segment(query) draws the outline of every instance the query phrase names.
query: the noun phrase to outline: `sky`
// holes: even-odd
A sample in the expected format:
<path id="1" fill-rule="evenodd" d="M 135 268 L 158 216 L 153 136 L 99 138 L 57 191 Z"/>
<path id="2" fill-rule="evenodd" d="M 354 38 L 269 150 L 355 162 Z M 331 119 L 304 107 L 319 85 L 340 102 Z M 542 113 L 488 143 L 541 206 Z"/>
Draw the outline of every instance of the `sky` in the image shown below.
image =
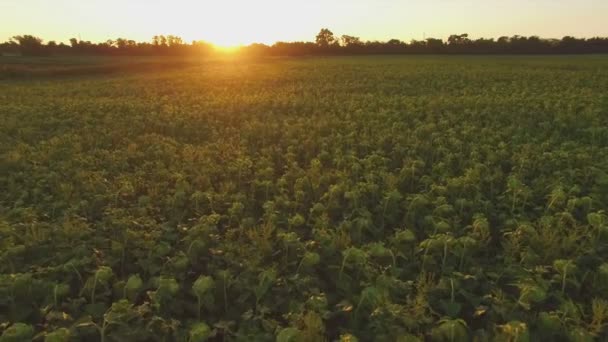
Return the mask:
<path id="1" fill-rule="evenodd" d="M 608 0 L 349 0 L 100 0 L 0 0 L 0 41 L 4 41 L 15 35 L 30 34 L 40 37 L 46 41 L 53 40 L 66 42 L 73 37 L 96 42 L 122 37 L 139 41 L 150 41 L 155 34 L 178 35 L 186 41 L 203 40 L 223 46 L 231 46 L 256 42 L 269 44 L 279 41 L 312 41 L 321 28 L 327 27 L 337 35 L 347 34 L 360 37 L 364 40 L 386 40 L 395 38 L 406 41 L 432 37 L 445 39 L 451 34 L 469 33 L 472 38 L 523 35 L 536 35 L 546 38 L 560 38 L 566 35 L 581 37 L 608 36 Z"/>

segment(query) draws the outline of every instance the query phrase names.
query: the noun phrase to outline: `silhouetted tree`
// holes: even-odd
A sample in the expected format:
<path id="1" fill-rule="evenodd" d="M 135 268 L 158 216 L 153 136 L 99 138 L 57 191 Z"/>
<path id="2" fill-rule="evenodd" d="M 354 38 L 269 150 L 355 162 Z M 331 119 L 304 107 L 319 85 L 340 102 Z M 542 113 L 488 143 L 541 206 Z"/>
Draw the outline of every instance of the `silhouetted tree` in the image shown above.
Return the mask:
<path id="1" fill-rule="evenodd" d="M 461 45 L 466 44 L 471 42 L 469 38 L 467 33 L 463 33 L 465 34 L 455 35 L 450 35 L 448 39 L 448 44 L 451 45 Z"/>
<path id="2" fill-rule="evenodd" d="M 30 35 L 23 35 L 19 36 L 15 36 L 11 38 L 19 44 L 19 49 L 22 55 L 27 56 L 38 56 L 46 54 L 42 44 L 43 40 L 37 37 Z"/>
<path id="3" fill-rule="evenodd" d="M 116 41 L 116 45 L 118 48 L 119 49 L 125 49 L 127 46 L 127 40 L 122 38 L 118 38 Z"/>
<path id="4" fill-rule="evenodd" d="M 362 45 L 362 43 L 359 37 L 351 36 L 347 35 L 343 35 L 342 34 L 341 39 L 342 46 L 349 47 L 354 46 L 358 46 Z"/>
<path id="5" fill-rule="evenodd" d="M 427 38 L 426 41 L 426 46 L 429 52 L 432 53 L 439 53 L 443 52 L 444 48 L 444 44 L 443 40 L 434 38 Z"/>
<path id="6" fill-rule="evenodd" d="M 292 56 L 345 54 L 349 55 L 372 54 L 485 54 L 548 54 L 567 53 L 571 54 L 594 53 L 608 53 L 608 38 L 597 37 L 588 39 L 582 39 L 566 36 L 561 39 L 543 39 L 537 36 L 526 37 L 517 35 L 512 37 L 502 36 L 496 40 L 481 38 L 471 40 L 467 33 L 448 36 L 448 40 L 429 38 L 421 41 L 413 40 L 407 43 L 397 39 L 391 39 L 387 41 L 363 41 L 358 37 L 343 34 L 338 40 L 329 29 L 323 28 L 312 42 L 278 42 L 270 46 L 262 44 L 253 44 L 241 50 L 245 54 L 259 56 Z M 82 55 L 183 55 L 212 53 L 213 45 L 199 41 L 194 41 L 187 45 L 180 37 L 172 35 L 158 35 L 153 37 L 151 43 L 141 43 L 124 38 L 119 38 L 98 43 L 71 38 L 69 46 L 63 43 L 58 44 L 52 41 L 45 45 L 40 38 L 29 35 L 21 35 L 0 44 L 0 52 L 9 54 L 19 52 L 25 55 L 69 54 Z"/>
<path id="7" fill-rule="evenodd" d="M 183 39 L 177 36 L 169 35 L 167 37 L 167 45 L 170 47 L 179 46 L 183 45 Z"/>
<path id="8" fill-rule="evenodd" d="M 17 43 L 11 40 L 0 44 L 0 54 L 5 54 L 3 53 L 10 54 L 14 54 L 18 53 L 19 49 L 19 47 Z"/>
<path id="9" fill-rule="evenodd" d="M 316 43 L 317 45 L 322 47 L 326 47 L 334 43 L 336 40 L 334 36 L 333 32 L 326 28 L 323 28 L 316 37 Z"/>

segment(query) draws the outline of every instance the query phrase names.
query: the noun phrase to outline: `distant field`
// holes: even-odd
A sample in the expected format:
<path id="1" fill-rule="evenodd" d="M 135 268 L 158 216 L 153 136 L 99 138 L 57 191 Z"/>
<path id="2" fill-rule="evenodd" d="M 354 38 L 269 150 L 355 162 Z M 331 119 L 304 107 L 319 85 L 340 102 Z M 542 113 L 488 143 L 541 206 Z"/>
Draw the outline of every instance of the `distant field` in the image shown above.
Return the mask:
<path id="1" fill-rule="evenodd" d="M 232 61 L 234 63 L 242 63 L 244 59 L 250 62 L 256 58 L 235 57 L 230 55 L 219 55 L 210 57 L 142 56 L 67 56 L 43 57 L 0 56 L 0 79 L 30 79 L 34 78 L 97 75 L 143 71 L 158 71 L 177 68 L 194 67 L 216 62 Z M 551 66 L 577 69 L 587 67 L 579 63 L 589 63 L 605 61 L 608 57 L 603 55 L 588 55 L 586 56 L 537 56 L 533 57 L 505 56 L 482 57 L 476 56 L 413 56 L 409 57 L 397 56 L 363 57 L 327 57 L 326 59 L 338 61 L 342 63 L 348 60 L 353 60 L 357 63 L 364 60 L 398 60 L 405 61 L 409 64 L 423 61 L 445 63 L 453 63 L 459 61 L 467 61 L 473 63 L 499 62 L 506 66 L 510 64 L 518 64 L 524 61 L 528 66 L 541 65 L 547 67 Z M 267 57 L 256 60 L 261 61 L 272 61 L 286 59 L 279 57 Z M 314 59 L 323 59 L 319 57 L 302 57 L 301 60 Z M 574 63 L 564 63 L 566 59 L 573 59 Z"/>
<path id="2" fill-rule="evenodd" d="M 57 57 L 32 57 L 10 56 L 0 56 L 0 80 L 5 79 L 30 79 L 34 78 L 97 75 L 138 71 L 155 71 L 168 69 L 188 67 L 200 65 L 203 60 L 202 58 L 167 57 L 97 57 L 89 56 Z"/>
<path id="3" fill-rule="evenodd" d="M 448 341 L 587 341 L 608 339 L 608 56 L 415 57 L 354 57 L 200 60 L 84 58 L 25 59 L 0 56 L 0 205 L 0 335 L 29 336 L 48 341 Z"/>

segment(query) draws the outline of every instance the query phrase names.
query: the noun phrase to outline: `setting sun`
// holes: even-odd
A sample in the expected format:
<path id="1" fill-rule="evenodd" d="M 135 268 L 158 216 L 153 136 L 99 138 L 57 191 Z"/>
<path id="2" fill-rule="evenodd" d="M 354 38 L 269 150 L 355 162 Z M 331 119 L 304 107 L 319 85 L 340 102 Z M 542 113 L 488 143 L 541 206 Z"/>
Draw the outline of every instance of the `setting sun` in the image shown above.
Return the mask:
<path id="1" fill-rule="evenodd" d="M 179 13 L 173 13 L 168 16 L 168 26 L 178 31 L 188 40 L 194 40 L 203 39 L 219 47 L 230 48 L 255 42 L 272 43 L 278 39 L 277 30 L 271 26 L 283 24 L 269 17 L 269 14 L 264 12 L 263 8 L 250 3 L 237 4 L 233 1 L 212 3 L 213 4 L 188 1 L 183 4 L 187 10 Z M 282 26 L 283 35 L 287 32 L 291 35 L 290 29 Z M 272 7 L 277 6 L 280 2 L 276 2 Z"/>
<path id="2" fill-rule="evenodd" d="M 283 1 L 271 0 L 254 2 L 238 1 L 206 2 L 179 0 L 169 4 L 158 2 L 147 3 L 140 2 L 130 3 L 125 10 L 125 14 L 109 14 L 126 16 L 116 21 L 125 27 L 116 28 L 117 32 L 134 32 L 143 39 L 154 34 L 173 34 L 181 36 L 187 42 L 195 40 L 203 40 L 224 48 L 257 43 L 271 44 L 280 40 L 309 40 L 323 24 L 323 20 L 318 20 L 314 18 L 316 10 L 314 6 L 299 6 L 299 11 L 291 10 Z M 139 13 L 147 13 L 141 16 L 127 18 L 127 13 Z"/>

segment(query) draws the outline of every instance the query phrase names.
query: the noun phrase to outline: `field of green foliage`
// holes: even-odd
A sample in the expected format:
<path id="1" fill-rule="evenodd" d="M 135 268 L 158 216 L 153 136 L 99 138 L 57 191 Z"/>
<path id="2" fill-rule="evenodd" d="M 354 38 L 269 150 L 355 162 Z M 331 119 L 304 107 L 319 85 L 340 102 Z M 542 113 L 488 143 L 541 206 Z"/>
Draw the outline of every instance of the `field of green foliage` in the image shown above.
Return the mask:
<path id="1" fill-rule="evenodd" d="M 608 57 L 354 57 L 209 61 L 183 67 L 104 74 L 0 80 L 0 341 L 276 341 L 281 342 L 352 341 L 587 341 L 608 339 Z"/>

